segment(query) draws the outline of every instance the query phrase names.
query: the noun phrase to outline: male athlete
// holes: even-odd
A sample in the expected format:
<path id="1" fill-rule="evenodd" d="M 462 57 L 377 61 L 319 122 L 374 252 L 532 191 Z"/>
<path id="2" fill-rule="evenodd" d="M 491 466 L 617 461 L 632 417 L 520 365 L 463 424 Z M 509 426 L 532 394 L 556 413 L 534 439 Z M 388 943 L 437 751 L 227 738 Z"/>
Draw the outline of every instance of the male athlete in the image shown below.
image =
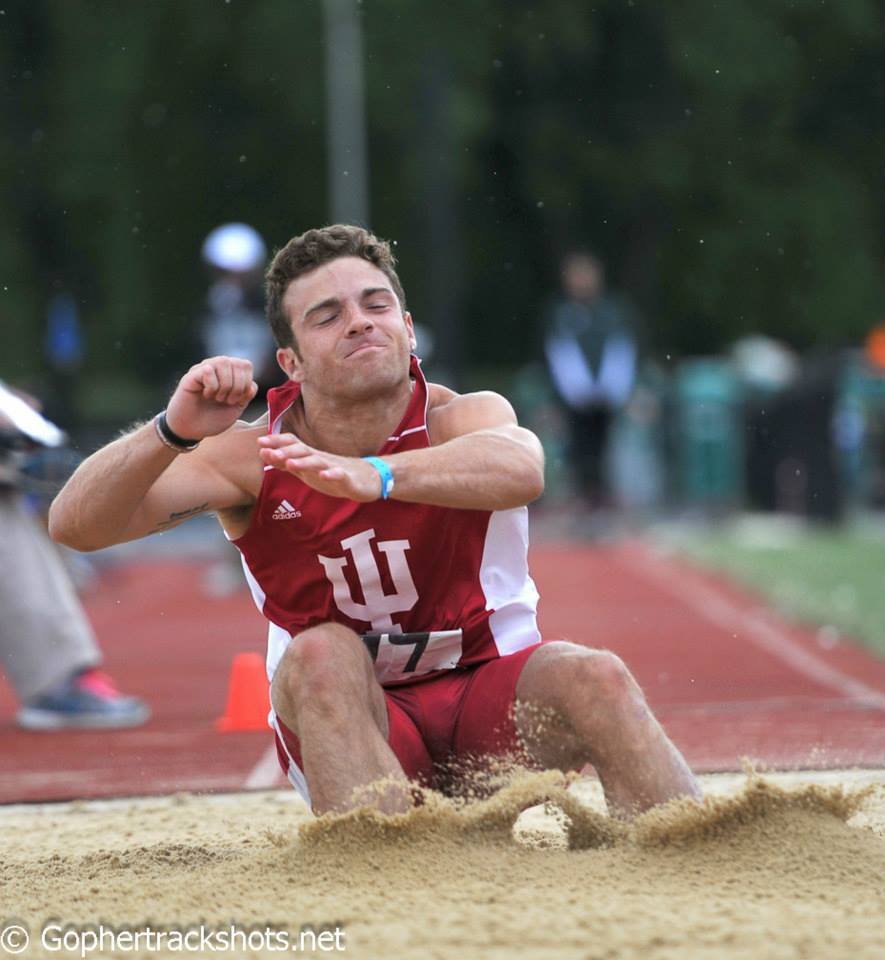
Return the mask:
<path id="1" fill-rule="evenodd" d="M 388 244 L 359 227 L 338 224 L 296 236 L 277 253 L 267 273 L 268 316 L 279 346 L 276 357 L 289 380 L 268 395 L 268 414 L 253 424 L 237 419 L 257 391 L 249 361 L 219 356 L 197 363 L 181 379 L 163 413 L 92 455 L 81 465 L 51 507 L 50 530 L 54 539 L 85 551 L 148 535 L 201 512 L 213 511 L 239 552 L 256 602 L 269 621 L 268 670 L 278 752 L 290 780 L 319 814 L 371 803 L 386 812 L 401 812 L 413 802 L 409 780 L 432 784 L 435 766 L 524 748 L 536 763 L 568 769 L 593 763 L 612 811 L 626 816 L 681 795 L 700 796 L 696 780 L 645 704 L 641 691 L 617 656 L 568 642 L 541 642 L 536 623 L 537 592 L 527 570 L 527 506 L 543 489 L 543 453 L 536 436 L 518 425 L 509 402 L 490 391 L 461 395 L 425 380 L 416 357 L 413 325 Z M 526 722 L 528 713 L 547 717 L 541 724 Z"/>

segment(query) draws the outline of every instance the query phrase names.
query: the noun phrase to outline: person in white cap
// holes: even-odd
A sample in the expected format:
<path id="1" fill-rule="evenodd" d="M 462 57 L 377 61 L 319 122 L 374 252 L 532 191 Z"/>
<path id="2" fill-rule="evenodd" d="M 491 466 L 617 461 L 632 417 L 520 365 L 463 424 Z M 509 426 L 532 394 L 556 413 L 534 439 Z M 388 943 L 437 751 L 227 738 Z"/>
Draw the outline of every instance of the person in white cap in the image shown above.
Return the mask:
<path id="1" fill-rule="evenodd" d="M 210 233 L 203 244 L 202 257 L 212 271 L 212 281 L 207 297 L 207 311 L 201 325 L 201 340 L 207 355 L 226 355 L 250 360 L 259 386 L 259 398 L 280 379 L 275 357 L 275 343 L 265 320 L 262 284 L 262 273 L 267 257 L 267 247 L 256 230 L 247 224 L 234 222 L 219 226 Z"/>

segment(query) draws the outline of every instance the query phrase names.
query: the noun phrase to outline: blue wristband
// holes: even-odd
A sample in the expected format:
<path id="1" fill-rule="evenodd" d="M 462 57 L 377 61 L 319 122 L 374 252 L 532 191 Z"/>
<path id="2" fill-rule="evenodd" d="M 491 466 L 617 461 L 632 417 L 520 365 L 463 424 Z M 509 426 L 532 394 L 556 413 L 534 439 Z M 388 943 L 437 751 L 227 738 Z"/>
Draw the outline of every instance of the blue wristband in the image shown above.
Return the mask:
<path id="1" fill-rule="evenodd" d="M 381 478 L 381 499 L 387 500 L 394 487 L 394 477 L 388 465 L 381 458 L 369 456 L 362 459 L 371 464 L 378 472 Z"/>

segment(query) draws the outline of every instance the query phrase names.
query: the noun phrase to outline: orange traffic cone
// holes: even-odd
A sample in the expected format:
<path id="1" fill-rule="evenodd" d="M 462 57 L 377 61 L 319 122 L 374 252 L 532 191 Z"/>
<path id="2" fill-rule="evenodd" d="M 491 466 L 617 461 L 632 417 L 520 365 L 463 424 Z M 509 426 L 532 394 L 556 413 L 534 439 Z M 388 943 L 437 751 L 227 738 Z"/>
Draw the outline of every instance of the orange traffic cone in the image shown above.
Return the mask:
<path id="1" fill-rule="evenodd" d="M 225 713 L 215 721 L 216 729 L 223 732 L 268 730 L 267 719 L 270 705 L 269 696 L 269 687 L 262 657 L 256 652 L 239 653 L 234 657 L 231 668 Z"/>

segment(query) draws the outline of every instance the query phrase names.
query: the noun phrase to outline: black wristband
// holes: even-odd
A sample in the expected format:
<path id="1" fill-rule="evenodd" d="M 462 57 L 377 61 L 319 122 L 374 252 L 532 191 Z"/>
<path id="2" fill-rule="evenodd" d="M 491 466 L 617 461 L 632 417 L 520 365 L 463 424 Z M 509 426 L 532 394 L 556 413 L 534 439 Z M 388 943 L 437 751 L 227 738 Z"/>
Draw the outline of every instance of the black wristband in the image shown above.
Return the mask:
<path id="1" fill-rule="evenodd" d="M 154 421 L 159 438 L 168 446 L 180 452 L 189 452 L 195 449 L 200 443 L 200 439 L 192 439 L 182 438 L 172 431 L 168 424 L 166 416 L 166 411 L 164 410 L 157 415 Z"/>

